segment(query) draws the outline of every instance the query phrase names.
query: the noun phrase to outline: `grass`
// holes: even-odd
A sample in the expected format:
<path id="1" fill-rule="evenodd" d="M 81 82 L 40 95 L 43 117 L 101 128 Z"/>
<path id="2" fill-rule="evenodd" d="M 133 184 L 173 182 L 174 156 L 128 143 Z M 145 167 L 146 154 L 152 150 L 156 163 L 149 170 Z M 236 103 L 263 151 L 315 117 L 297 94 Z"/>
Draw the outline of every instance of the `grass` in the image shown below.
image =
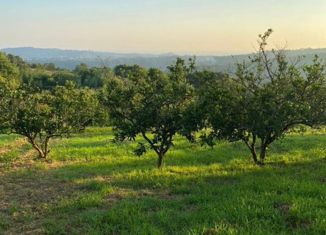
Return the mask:
<path id="1" fill-rule="evenodd" d="M 84 133 L 69 139 L 57 139 L 52 142 L 52 151 L 49 161 L 34 160 L 36 155 L 27 144 L 16 136 L 0 136 L 0 149 L 3 150 L 0 157 L 0 234 L 325 234 L 326 230 L 326 158 L 326 136 L 324 131 L 316 132 L 309 131 L 304 134 L 293 134 L 275 143 L 270 149 L 266 166 L 259 167 L 252 164 L 248 151 L 242 143 L 231 143 L 221 142 L 213 149 L 190 144 L 180 137 L 177 138 L 175 147 L 168 153 L 164 170 L 156 170 L 156 156 L 151 152 L 140 158 L 134 156 L 132 152 L 137 144 L 128 142 L 120 144 L 112 143 L 112 133 L 110 128 L 90 128 Z"/>

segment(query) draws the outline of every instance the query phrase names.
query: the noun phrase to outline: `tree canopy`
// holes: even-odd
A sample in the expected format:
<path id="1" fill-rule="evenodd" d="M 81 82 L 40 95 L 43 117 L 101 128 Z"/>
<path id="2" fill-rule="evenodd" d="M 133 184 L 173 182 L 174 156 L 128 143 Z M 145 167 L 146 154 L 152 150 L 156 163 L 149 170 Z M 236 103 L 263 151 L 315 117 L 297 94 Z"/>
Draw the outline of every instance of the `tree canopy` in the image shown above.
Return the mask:
<path id="1" fill-rule="evenodd" d="M 264 35 L 260 35 L 259 48 L 258 52 L 251 59 L 251 64 L 238 64 L 238 69 L 235 76 L 230 76 L 225 87 L 225 82 L 212 83 L 204 87 L 203 101 L 210 106 L 207 117 L 213 131 L 210 133 L 210 137 L 225 138 L 232 141 L 241 140 L 247 145 L 251 152 L 254 161 L 259 164 L 263 164 L 268 146 L 277 139 L 283 136 L 285 133 L 296 125 L 301 124 L 313 126 L 325 124 L 326 92 L 325 67 L 316 57 L 311 65 L 298 66 L 289 61 L 283 51 L 279 50 L 266 51 L 267 41 L 272 31 L 268 30 Z M 260 150 L 259 159 L 255 151 Z"/>
<path id="2" fill-rule="evenodd" d="M 116 71 L 117 77 L 110 80 L 105 91 L 104 102 L 108 106 L 112 122 L 117 132 L 117 139 L 122 140 L 127 138 L 131 139 L 135 139 L 137 135 L 141 135 L 151 149 L 155 151 L 158 157 L 158 166 L 160 169 L 163 165 L 164 157 L 173 144 L 174 136 L 178 133 L 182 133 L 187 109 L 192 102 L 193 87 L 187 81 L 187 67 L 183 60 L 178 60 L 175 65 L 171 66 L 168 75 L 156 69 L 145 70 L 137 66 L 131 67 L 119 67 Z M 145 143 L 139 143 L 139 147 L 135 152 L 138 156 L 147 151 Z"/>
<path id="3" fill-rule="evenodd" d="M 27 138 L 27 139 L 38 152 L 40 158 L 46 158 L 50 151 L 48 145 L 51 138 L 58 137 L 68 137 L 73 133 L 82 131 L 86 127 L 91 124 L 98 107 L 97 97 L 93 91 L 86 89 L 76 89 L 72 83 L 69 83 L 65 86 L 56 86 L 55 90 L 49 91 L 47 90 L 35 93 L 32 93 L 27 90 L 21 89 L 17 92 L 13 100 L 11 111 L 9 118 L 11 133 L 19 134 Z"/>

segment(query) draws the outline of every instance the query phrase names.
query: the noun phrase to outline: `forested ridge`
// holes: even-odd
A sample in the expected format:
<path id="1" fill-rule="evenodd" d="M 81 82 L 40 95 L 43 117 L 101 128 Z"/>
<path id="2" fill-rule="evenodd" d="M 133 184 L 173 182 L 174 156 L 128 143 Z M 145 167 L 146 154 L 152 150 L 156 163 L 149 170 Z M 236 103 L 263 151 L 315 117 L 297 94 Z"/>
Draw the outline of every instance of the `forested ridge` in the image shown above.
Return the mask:
<path id="1" fill-rule="evenodd" d="M 70 50 L 54 49 L 24 47 L 22 48 L 8 48 L 0 49 L 5 53 L 19 56 L 29 63 L 40 64 L 52 63 L 59 68 L 74 69 L 77 65 L 82 63 L 86 64 L 90 67 L 102 67 L 104 66 L 112 68 L 121 64 L 126 64 L 130 65 L 137 64 L 146 68 L 158 68 L 166 71 L 167 66 L 175 62 L 178 57 L 187 60 L 194 56 L 191 54 L 181 56 L 173 53 L 157 54 L 118 53 L 106 52 Z M 244 60 L 248 60 L 249 54 L 233 55 L 218 56 L 202 55 L 197 55 L 197 59 L 196 61 L 198 69 L 202 70 L 206 69 L 217 72 L 218 71 L 227 72 L 234 71 L 236 63 Z M 314 56 L 317 55 L 322 59 L 326 60 L 326 49 L 307 49 L 285 50 L 289 59 L 294 60 L 298 57 L 302 57 L 301 60 L 302 64 L 311 62 Z"/>

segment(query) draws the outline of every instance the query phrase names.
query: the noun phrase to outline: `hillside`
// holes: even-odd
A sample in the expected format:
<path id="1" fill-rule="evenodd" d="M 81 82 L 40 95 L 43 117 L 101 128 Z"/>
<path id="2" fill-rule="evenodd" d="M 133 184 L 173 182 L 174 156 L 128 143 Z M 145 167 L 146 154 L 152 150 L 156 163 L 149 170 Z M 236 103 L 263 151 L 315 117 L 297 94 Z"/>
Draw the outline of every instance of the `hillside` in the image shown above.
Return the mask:
<path id="1" fill-rule="evenodd" d="M 50 49 L 45 49 L 29 47 L 23 47 L 19 48 L 10 48 L 0 49 L 6 53 L 16 55 L 21 57 L 29 63 L 53 63 L 57 66 L 63 68 L 72 69 L 77 65 L 84 62 L 90 66 L 102 66 L 113 67 L 120 64 L 137 64 L 147 68 L 154 67 L 162 69 L 166 69 L 166 67 L 174 62 L 178 55 L 174 54 L 136 54 L 130 53 L 126 54 L 109 52 L 87 51 L 72 50 Z M 225 71 L 232 70 L 235 62 L 242 61 L 248 58 L 249 55 L 236 55 L 232 56 L 197 56 L 197 65 L 201 68 L 205 68 L 216 71 Z M 315 54 L 326 60 L 326 48 L 322 49 L 304 49 L 287 51 L 288 54 L 294 61 L 297 56 L 305 56 L 303 62 L 309 63 Z M 187 56 L 181 56 L 186 59 L 190 57 L 191 55 Z"/>

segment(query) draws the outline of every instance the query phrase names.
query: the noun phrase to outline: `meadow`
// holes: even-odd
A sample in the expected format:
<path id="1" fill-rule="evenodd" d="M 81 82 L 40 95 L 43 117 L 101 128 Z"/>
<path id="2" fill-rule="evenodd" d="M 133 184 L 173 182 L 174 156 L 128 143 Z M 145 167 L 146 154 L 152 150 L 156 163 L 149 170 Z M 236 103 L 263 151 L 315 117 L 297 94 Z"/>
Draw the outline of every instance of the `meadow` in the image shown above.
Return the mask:
<path id="1" fill-rule="evenodd" d="M 262 167 L 253 164 L 248 150 L 242 142 L 229 143 L 221 141 L 213 148 L 190 143 L 178 136 L 172 149 L 168 152 L 164 168 L 160 170 L 156 168 L 156 154 L 150 151 L 140 158 L 133 154 L 136 142 L 113 143 L 113 131 L 109 128 L 94 128 L 87 128 L 85 133 L 74 135 L 68 139 L 56 139 L 51 142 L 51 152 L 48 160 L 38 160 L 35 152 L 23 138 L 13 135 L 0 135 L 0 234 L 326 234 L 326 131 L 309 131 L 303 134 L 293 133 L 274 143 L 268 150 L 266 165 Z"/>

